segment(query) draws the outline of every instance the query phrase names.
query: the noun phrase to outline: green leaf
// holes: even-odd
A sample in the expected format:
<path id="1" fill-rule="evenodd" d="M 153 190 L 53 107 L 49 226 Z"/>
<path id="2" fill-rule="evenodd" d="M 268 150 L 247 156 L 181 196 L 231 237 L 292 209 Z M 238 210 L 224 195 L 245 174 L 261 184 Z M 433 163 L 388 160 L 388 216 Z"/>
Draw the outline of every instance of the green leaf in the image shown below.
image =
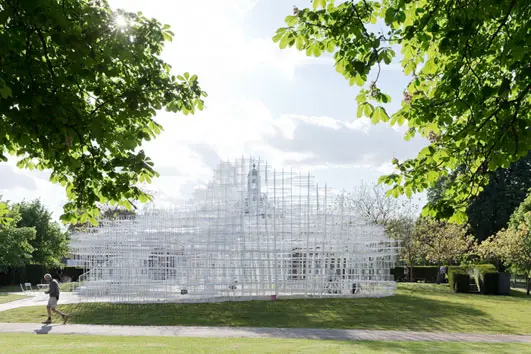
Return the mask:
<path id="1" fill-rule="evenodd" d="M 366 102 L 367 98 L 367 92 L 365 90 L 361 90 L 357 96 L 356 97 L 356 102 L 360 105 Z"/>
<path id="2" fill-rule="evenodd" d="M 359 74 L 356 74 L 355 77 L 355 81 L 356 85 L 361 87 L 362 86 L 364 85 L 366 80 Z"/>
<path id="3" fill-rule="evenodd" d="M 435 74 L 437 71 L 437 67 L 434 59 L 429 59 L 425 64 L 425 65 L 422 71 L 423 71 L 423 73 L 431 75 Z"/>
<path id="4" fill-rule="evenodd" d="M 0 88 L 0 95 L 3 99 L 7 99 L 7 98 L 12 96 L 12 92 L 11 88 L 7 86 L 4 86 Z"/>
<path id="5" fill-rule="evenodd" d="M 364 104 L 359 104 L 357 110 L 357 118 L 361 118 L 363 116 Z"/>
<path id="6" fill-rule="evenodd" d="M 340 62 L 336 62 L 336 66 L 335 64 L 336 70 L 337 72 L 343 74 L 345 70 L 345 69 L 342 63 Z"/>
<path id="7" fill-rule="evenodd" d="M 287 16 L 285 19 L 285 23 L 289 26 L 291 27 L 296 25 L 298 21 L 298 17 L 296 16 Z"/>
<path id="8" fill-rule="evenodd" d="M 412 188 L 408 186 L 408 187 L 405 188 L 404 191 L 406 195 L 407 198 L 411 198 L 413 193 L 412 192 Z"/>
<path id="9" fill-rule="evenodd" d="M 279 41 L 280 41 L 284 34 L 286 30 L 286 28 L 281 28 L 277 30 L 275 35 L 272 38 L 275 43 Z"/>
<path id="10" fill-rule="evenodd" d="M 319 7 L 324 8 L 326 7 L 326 0 L 313 0 L 313 4 L 312 6 L 314 10 L 318 9 Z"/>
<path id="11" fill-rule="evenodd" d="M 322 53 L 320 49 L 318 44 L 316 44 L 318 43 L 314 44 L 313 49 L 313 54 L 315 57 L 319 57 Z"/>
<path id="12" fill-rule="evenodd" d="M 304 48 L 304 40 L 301 36 L 297 36 L 296 39 L 295 45 L 297 50 L 303 50 Z"/>
<path id="13" fill-rule="evenodd" d="M 385 122 L 389 121 L 389 117 L 386 111 L 383 107 L 376 107 L 374 110 L 374 111 L 371 118 L 372 123 L 375 124 L 379 123 L 380 121 Z"/>
<path id="14" fill-rule="evenodd" d="M 280 49 L 284 49 L 288 46 L 290 39 L 290 38 L 286 33 L 281 39 L 279 45 Z"/>
<path id="15" fill-rule="evenodd" d="M 411 75 L 414 71 L 416 68 L 416 64 L 412 61 L 407 61 L 405 65 L 403 66 L 404 70 L 404 74 L 407 75 Z"/>
<path id="16" fill-rule="evenodd" d="M 334 41 L 333 40 L 329 40 L 327 43 L 327 47 L 326 45 L 327 50 L 329 53 L 333 53 L 335 49 L 336 46 Z"/>
<path id="17" fill-rule="evenodd" d="M 385 94 L 381 94 L 381 100 L 383 103 L 387 103 L 391 102 L 391 96 Z"/>
<path id="18" fill-rule="evenodd" d="M 365 102 L 363 110 L 364 115 L 367 117 L 368 117 L 372 118 L 374 110 L 374 108 L 370 103 L 366 102 Z"/>
<path id="19" fill-rule="evenodd" d="M 453 214 L 448 221 L 451 223 L 459 224 L 463 224 L 467 222 L 467 217 L 466 212 L 456 210 Z"/>

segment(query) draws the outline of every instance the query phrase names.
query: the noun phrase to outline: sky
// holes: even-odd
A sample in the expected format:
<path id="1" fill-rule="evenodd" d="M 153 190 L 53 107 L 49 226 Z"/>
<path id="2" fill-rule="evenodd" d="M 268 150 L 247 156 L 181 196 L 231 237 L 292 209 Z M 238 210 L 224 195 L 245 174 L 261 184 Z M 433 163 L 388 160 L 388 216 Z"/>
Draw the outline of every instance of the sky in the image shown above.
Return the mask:
<path id="1" fill-rule="evenodd" d="M 293 5 L 302 8 L 311 6 L 310 0 L 173 0 L 109 0 L 110 6 L 144 14 L 170 26 L 176 37 L 165 48 L 163 59 L 171 65 L 174 75 L 188 72 L 198 75 L 201 86 L 208 94 L 205 110 L 192 116 L 163 112 L 157 114 L 156 120 L 164 126 L 164 132 L 155 140 L 142 146 L 155 163 L 156 170 L 162 175 L 147 188 L 155 194 L 155 205 L 165 206 L 177 203 L 209 180 L 213 169 L 219 161 L 253 155 L 267 162 L 275 168 L 289 168 L 312 173 L 318 183 L 336 189 L 352 190 L 361 184 L 374 184 L 380 175 L 392 172 L 391 160 L 394 156 L 401 160 L 415 156 L 426 143 L 420 139 L 403 141 L 404 127 L 391 127 L 385 124 L 372 125 L 367 118 L 356 119 L 356 96 L 360 88 L 349 86 L 347 81 L 335 71 L 332 56 L 311 58 L 295 50 L 281 50 L 271 39 L 277 28 L 284 26 L 284 17 L 293 13 Z M 0 196 L 13 202 L 38 198 L 58 217 L 67 198 L 63 188 L 48 181 L 49 173 L 16 169 L 16 159 L 11 159 L 0 165 Z M 396 111 L 400 105 L 403 90 L 409 81 L 396 62 L 384 68 L 379 80 L 380 88 L 392 96 L 392 101 L 387 108 L 389 112 Z"/>

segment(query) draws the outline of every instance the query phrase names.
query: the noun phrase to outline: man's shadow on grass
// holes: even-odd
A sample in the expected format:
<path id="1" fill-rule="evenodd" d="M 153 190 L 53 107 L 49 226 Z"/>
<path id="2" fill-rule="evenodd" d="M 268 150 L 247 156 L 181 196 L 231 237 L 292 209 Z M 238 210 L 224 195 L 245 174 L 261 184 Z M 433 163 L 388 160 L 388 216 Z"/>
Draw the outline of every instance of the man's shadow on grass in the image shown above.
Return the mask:
<path id="1" fill-rule="evenodd" d="M 52 329 L 54 327 L 49 324 L 44 324 L 40 329 L 36 329 L 34 332 L 37 334 L 48 334 Z"/>

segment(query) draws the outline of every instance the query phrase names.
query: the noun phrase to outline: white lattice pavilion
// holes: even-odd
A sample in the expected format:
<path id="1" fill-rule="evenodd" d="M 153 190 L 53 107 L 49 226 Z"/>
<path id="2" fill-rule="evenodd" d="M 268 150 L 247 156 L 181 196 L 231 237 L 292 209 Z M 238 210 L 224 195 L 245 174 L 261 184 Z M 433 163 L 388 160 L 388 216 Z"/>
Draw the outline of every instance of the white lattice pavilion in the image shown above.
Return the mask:
<path id="1" fill-rule="evenodd" d="M 88 271 L 83 277 L 79 293 L 82 298 L 114 302 L 202 302 L 282 298 L 323 297 L 382 296 L 394 294 L 395 285 L 390 270 L 396 262 L 396 244 L 385 235 L 383 228 L 368 223 L 338 207 L 334 207 L 327 188 L 318 188 L 311 176 L 273 170 L 266 164 L 250 158 L 232 162 L 223 162 L 215 169 L 212 181 L 185 204 L 170 210 L 150 210 L 131 218 L 112 221 L 104 221 L 95 229 L 73 235 L 71 250 L 75 261 L 84 264 Z"/>

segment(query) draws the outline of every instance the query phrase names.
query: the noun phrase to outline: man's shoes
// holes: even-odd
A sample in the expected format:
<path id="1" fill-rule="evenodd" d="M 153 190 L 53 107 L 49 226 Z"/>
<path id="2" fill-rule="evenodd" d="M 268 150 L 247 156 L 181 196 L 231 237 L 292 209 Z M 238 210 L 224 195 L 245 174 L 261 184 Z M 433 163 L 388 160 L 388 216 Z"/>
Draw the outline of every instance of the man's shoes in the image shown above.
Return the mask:
<path id="1" fill-rule="evenodd" d="M 52 323 L 51 319 L 47 319 L 47 320 L 42 323 L 44 324 L 51 324 Z"/>

